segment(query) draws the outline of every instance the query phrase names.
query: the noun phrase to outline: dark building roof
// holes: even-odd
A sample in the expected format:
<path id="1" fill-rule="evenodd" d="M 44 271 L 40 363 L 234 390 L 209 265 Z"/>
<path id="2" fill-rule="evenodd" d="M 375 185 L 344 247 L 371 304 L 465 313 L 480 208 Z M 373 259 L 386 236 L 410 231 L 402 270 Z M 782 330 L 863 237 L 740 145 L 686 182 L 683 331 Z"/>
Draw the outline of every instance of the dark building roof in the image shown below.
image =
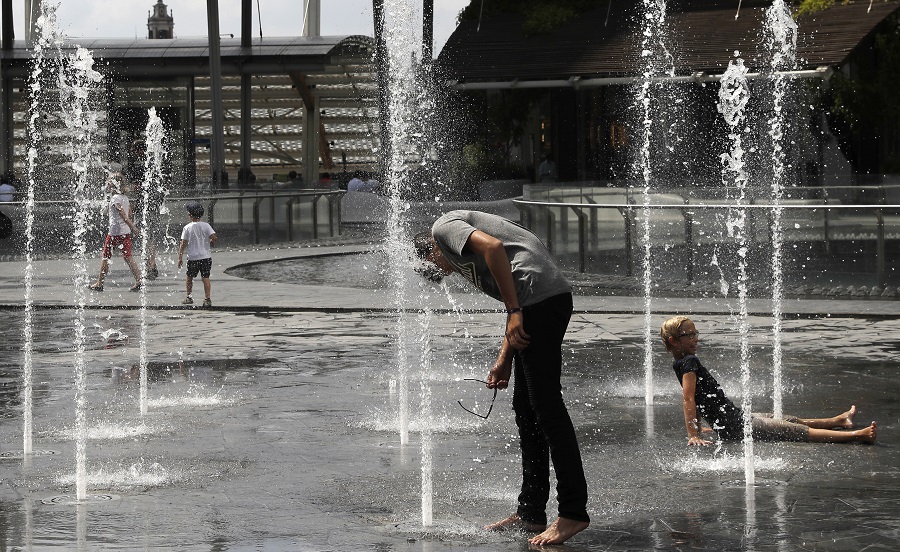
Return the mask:
<path id="1" fill-rule="evenodd" d="M 480 21 L 463 21 L 450 38 L 439 57 L 447 79 L 470 83 L 476 82 L 531 81 L 592 77 L 634 76 L 640 73 L 640 33 L 638 13 L 640 8 L 631 4 L 626 13 L 621 2 L 613 2 L 610 13 L 605 7 L 580 14 L 549 34 L 526 37 L 523 31 L 524 16 L 516 14 Z M 737 1 L 687 0 L 682 8 L 672 7 L 667 14 L 668 33 L 666 43 L 673 57 L 676 74 L 687 75 L 697 72 L 722 74 L 737 50 L 751 70 L 767 63 L 762 38 L 766 8 L 771 1 L 745 0 L 737 18 Z M 900 9 L 900 0 L 875 0 L 869 11 L 869 1 L 858 0 L 848 5 L 838 4 L 824 11 L 798 19 L 797 69 L 810 69 L 825 65 L 841 65 L 861 42 L 890 15 Z"/>
<path id="2" fill-rule="evenodd" d="M 279 37 L 253 38 L 250 48 L 243 48 L 239 38 L 222 38 L 220 44 L 222 74 L 238 74 L 285 73 L 289 71 L 321 71 L 337 56 L 371 56 L 374 49 L 374 39 L 363 36 L 324 36 L 320 37 Z M 144 77 L 151 76 L 172 76 L 208 74 L 209 45 L 207 38 L 171 39 L 110 39 L 78 38 L 67 41 L 63 47 L 64 51 L 80 46 L 91 51 L 95 60 L 101 60 L 119 75 Z M 23 41 L 15 41 L 13 49 L 0 51 L 4 69 L 9 68 L 11 75 L 22 76 L 28 70 L 27 63 L 33 54 Z"/>

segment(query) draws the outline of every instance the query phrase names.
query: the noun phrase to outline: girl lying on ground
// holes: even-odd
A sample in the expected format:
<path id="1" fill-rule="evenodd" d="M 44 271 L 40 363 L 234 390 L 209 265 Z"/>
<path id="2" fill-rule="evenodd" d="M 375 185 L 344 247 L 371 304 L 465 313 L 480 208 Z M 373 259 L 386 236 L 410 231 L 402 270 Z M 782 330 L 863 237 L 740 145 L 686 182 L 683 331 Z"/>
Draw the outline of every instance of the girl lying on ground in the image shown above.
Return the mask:
<path id="1" fill-rule="evenodd" d="M 743 411 L 729 400 L 718 383 L 696 356 L 699 334 L 693 321 L 683 316 L 675 316 L 662 323 L 660 335 L 664 344 L 674 359 L 673 369 L 682 386 L 684 415 L 688 436 L 688 445 L 709 445 L 713 442 L 701 437 L 700 417 L 704 419 L 723 441 L 735 441 L 743 438 Z M 787 415 L 778 420 L 769 414 L 751 413 L 753 438 L 757 440 L 780 441 L 800 441 L 834 443 L 846 443 L 857 442 L 871 444 L 875 442 L 877 435 L 877 427 L 874 421 L 864 429 L 854 430 L 853 418 L 857 411 L 854 404 L 848 411 L 829 418 L 800 418 Z"/>

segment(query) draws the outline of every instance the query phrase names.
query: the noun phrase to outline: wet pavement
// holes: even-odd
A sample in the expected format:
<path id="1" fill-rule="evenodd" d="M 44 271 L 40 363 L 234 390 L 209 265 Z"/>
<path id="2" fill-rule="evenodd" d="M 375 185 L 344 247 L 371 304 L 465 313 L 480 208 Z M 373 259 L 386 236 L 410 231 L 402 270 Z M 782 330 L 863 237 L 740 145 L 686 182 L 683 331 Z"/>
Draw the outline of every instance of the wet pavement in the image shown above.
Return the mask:
<path id="1" fill-rule="evenodd" d="M 249 280 L 224 272 L 231 267 L 292 257 L 369 251 L 368 245 L 332 243 L 315 247 L 214 251 L 213 309 L 182 308 L 183 275 L 168 263 L 143 295 L 127 291 L 132 282 L 121 263 L 115 263 L 104 293 L 87 295 L 88 491 L 92 499 L 76 506 L 64 498 L 74 493 L 73 288 L 70 260 L 41 260 L 35 264 L 34 456 L 16 458 L 22 442 L 22 262 L 0 262 L 0 380 L 0 478 L 0 549 L 21 550 L 511 551 L 529 549 L 523 533 L 489 534 L 479 527 L 513 511 L 521 471 L 509 392 L 501 392 L 487 421 L 460 409 L 457 399 L 479 412 L 487 410 L 491 393 L 464 378 L 483 378 L 492 360 L 503 319 L 495 303 L 458 287 L 414 289 L 418 306 L 434 309 L 430 316 L 396 313 L 397 300 L 389 293 L 358 287 Z M 578 433 L 589 483 L 591 526 L 558 550 L 895 550 L 900 539 L 900 457 L 895 446 L 899 415 L 900 301 L 787 299 L 783 327 L 785 412 L 806 416 L 834 415 L 857 403 L 860 424 L 879 421 L 879 441 L 875 446 L 756 442 L 756 486 L 745 486 L 741 444 L 692 450 L 686 446 L 678 385 L 662 346 L 654 349 L 654 405 L 644 406 L 643 297 L 578 295 L 566 342 L 565 396 Z M 702 335 L 699 354 L 736 402 L 741 397 L 735 303 L 707 298 L 653 298 L 653 332 L 670 313 L 691 313 Z M 750 303 L 753 410 L 772 409 L 771 305 L 763 299 Z M 399 369 L 396 338 L 400 325 L 410 326 L 414 335 L 432 334 L 430 362 L 415 360 L 405 376 Z M 143 319 L 150 385 L 147 415 L 141 416 L 137 391 Z M 400 445 L 400 397 L 405 387 L 409 397 L 409 444 Z M 423 524 L 423 479 L 432 481 L 430 525 Z"/>

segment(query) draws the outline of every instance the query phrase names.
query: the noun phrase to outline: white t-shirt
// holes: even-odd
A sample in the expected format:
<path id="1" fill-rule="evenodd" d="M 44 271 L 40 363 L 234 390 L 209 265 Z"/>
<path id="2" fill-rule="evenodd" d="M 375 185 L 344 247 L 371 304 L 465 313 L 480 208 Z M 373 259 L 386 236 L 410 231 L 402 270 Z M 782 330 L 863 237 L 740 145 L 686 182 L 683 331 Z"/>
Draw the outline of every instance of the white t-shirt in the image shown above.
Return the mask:
<path id="1" fill-rule="evenodd" d="M 130 208 L 130 203 L 128 197 L 122 194 L 115 194 L 110 198 L 109 209 L 109 235 L 114 236 L 126 235 L 131 233 L 130 228 L 124 221 L 116 206 L 120 206 L 127 216 Z"/>
<path id="2" fill-rule="evenodd" d="M 204 221 L 193 221 L 185 225 L 180 239 L 187 241 L 187 245 L 186 252 L 188 261 L 193 261 L 211 258 L 210 243 L 210 239 L 215 233 L 212 227 Z"/>

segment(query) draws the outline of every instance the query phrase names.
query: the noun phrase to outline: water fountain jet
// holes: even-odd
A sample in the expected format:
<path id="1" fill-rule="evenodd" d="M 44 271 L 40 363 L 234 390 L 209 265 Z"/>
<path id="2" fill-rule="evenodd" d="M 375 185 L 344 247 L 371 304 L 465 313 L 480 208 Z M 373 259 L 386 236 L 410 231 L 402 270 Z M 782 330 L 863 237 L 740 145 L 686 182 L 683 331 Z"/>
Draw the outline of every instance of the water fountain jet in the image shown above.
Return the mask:
<path id="1" fill-rule="evenodd" d="M 743 124 L 746 106 L 750 98 L 750 91 L 746 77 L 747 69 L 736 51 L 736 59 L 731 61 L 720 84 L 718 109 L 729 128 L 730 151 L 721 155 L 723 184 L 733 183 L 738 192 L 733 207 L 729 207 L 726 224 L 729 235 L 736 243 L 737 281 L 737 296 L 739 304 L 738 323 L 741 366 L 742 407 L 743 413 L 745 469 L 745 481 L 748 486 L 752 486 L 755 480 L 754 457 L 754 446 L 752 434 L 752 400 L 750 370 L 749 330 L 747 257 L 748 251 L 748 236 L 747 211 L 744 207 L 746 201 L 748 178 L 744 164 Z"/>

